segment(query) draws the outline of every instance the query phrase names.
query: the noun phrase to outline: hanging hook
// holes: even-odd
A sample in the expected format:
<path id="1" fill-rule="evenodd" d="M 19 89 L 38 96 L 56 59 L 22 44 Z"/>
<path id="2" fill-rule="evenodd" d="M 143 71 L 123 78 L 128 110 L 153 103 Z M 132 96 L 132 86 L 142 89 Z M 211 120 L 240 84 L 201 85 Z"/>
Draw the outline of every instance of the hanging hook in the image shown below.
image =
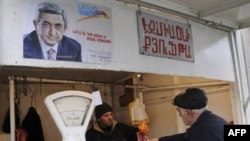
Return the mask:
<path id="1" fill-rule="evenodd" d="M 25 96 L 27 96 L 27 77 L 25 76 L 21 77 L 23 78 L 22 81 L 22 91 Z"/>
<path id="2" fill-rule="evenodd" d="M 134 97 L 139 98 L 139 93 L 140 89 L 138 84 L 137 83 L 136 92 L 136 96 Z"/>
<path id="3" fill-rule="evenodd" d="M 32 94 L 31 99 L 31 106 L 33 106 L 33 98 L 34 96 Z"/>

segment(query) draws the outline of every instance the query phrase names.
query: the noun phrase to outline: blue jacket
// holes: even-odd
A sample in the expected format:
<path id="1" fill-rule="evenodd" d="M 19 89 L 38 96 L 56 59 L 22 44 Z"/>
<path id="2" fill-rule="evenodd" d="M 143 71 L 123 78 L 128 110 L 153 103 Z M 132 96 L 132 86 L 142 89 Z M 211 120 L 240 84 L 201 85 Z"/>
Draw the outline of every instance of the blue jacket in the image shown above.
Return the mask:
<path id="1" fill-rule="evenodd" d="M 64 35 L 62 39 L 59 43 L 56 60 L 73 61 L 82 61 L 81 50 L 81 45 L 75 40 L 65 36 Z M 23 57 L 26 58 L 40 59 L 44 59 L 43 52 L 42 54 L 42 49 L 39 43 L 38 37 L 36 31 L 32 31 L 31 33 L 24 37 L 23 42 Z"/>
<path id="2" fill-rule="evenodd" d="M 186 130 L 186 133 L 182 133 L 170 136 L 167 136 L 159 138 L 159 141 L 224 141 L 224 125 L 228 124 L 225 120 L 218 116 L 214 114 L 210 111 L 204 111 L 200 116 L 197 121 Z"/>

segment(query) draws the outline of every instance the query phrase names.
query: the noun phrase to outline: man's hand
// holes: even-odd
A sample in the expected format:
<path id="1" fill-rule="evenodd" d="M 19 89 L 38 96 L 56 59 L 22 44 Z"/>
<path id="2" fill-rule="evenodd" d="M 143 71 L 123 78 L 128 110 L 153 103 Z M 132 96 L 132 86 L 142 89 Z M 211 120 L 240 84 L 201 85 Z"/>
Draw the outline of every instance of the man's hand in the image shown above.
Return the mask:
<path id="1" fill-rule="evenodd" d="M 16 133 L 17 141 L 27 141 L 28 134 L 27 134 L 26 130 L 22 129 L 16 129 Z"/>

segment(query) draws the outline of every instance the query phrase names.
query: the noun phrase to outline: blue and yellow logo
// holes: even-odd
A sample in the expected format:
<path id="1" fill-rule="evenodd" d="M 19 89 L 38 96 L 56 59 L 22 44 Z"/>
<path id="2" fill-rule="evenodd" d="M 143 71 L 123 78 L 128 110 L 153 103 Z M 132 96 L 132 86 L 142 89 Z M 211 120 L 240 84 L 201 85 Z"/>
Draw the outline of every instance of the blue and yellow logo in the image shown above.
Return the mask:
<path id="1" fill-rule="evenodd" d="M 78 10 L 80 15 L 87 16 L 82 18 L 81 18 L 76 21 L 79 22 L 87 19 L 96 18 L 107 18 L 105 19 L 109 18 L 107 14 L 103 11 L 99 10 L 99 8 L 95 6 L 92 6 L 82 2 L 78 2 Z"/>

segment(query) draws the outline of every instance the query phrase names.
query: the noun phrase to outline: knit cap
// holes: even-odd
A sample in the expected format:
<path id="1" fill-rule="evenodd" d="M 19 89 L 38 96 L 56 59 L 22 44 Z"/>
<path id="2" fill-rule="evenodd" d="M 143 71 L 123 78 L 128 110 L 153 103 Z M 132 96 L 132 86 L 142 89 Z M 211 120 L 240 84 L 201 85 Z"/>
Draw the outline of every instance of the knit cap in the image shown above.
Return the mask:
<path id="1" fill-rule="evenodd" d="M 113 112 L 113 110 L 111 106 L 106 103 L 103 102 L 102 104 L 96 106 L 95 109 L 95 113 L 96 119 L 98 119 L 104 114 L 108 112 Z"/>

